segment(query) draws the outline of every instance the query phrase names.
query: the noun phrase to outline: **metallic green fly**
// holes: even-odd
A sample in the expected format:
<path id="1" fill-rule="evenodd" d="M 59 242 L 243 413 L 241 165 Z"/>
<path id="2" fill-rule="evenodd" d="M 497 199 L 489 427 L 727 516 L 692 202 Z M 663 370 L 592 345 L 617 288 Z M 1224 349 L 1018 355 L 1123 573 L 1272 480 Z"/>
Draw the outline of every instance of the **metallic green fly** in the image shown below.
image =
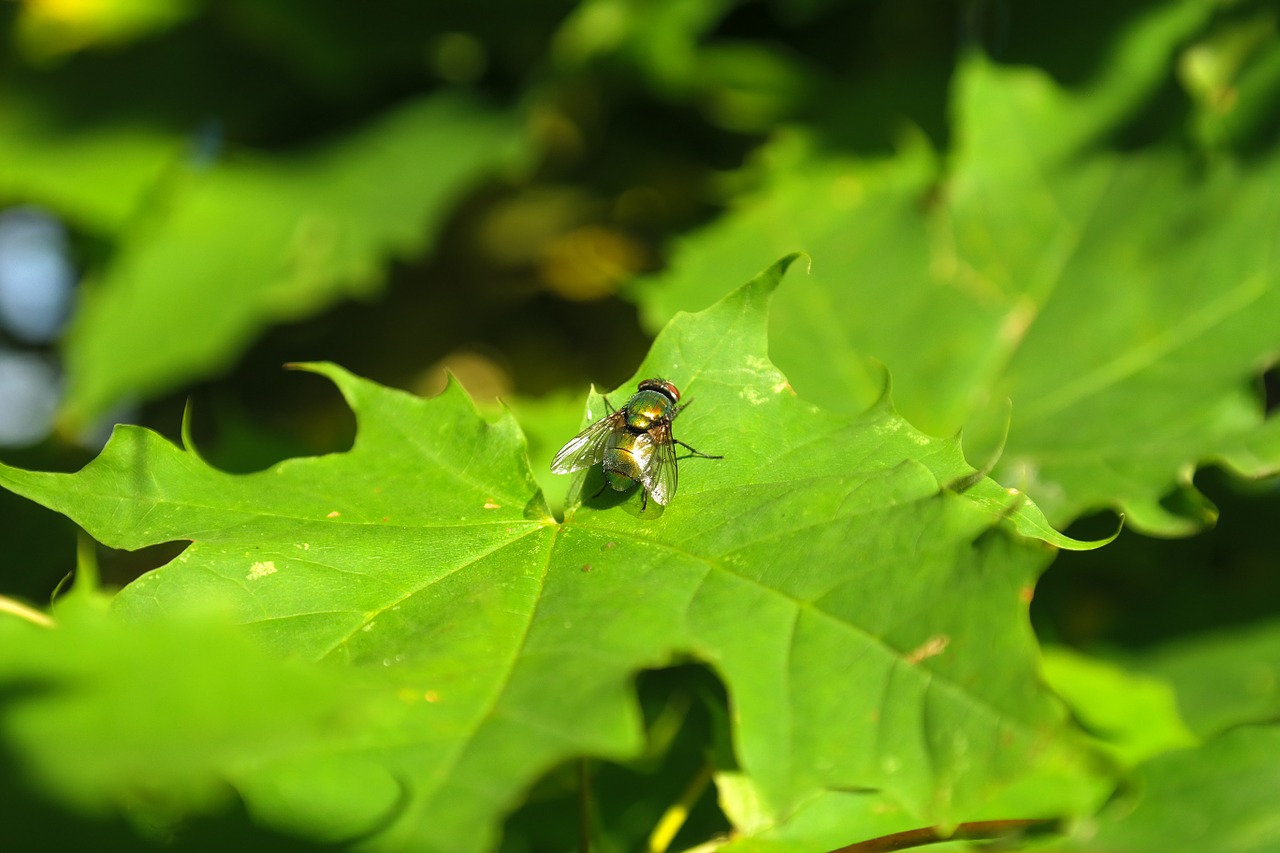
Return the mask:
<path id="1" fill-rule="evenodd" d="M 703 453 L 672 436 L 672 422 L 685 406 L 680 405 L 680 392 L 673 383 L 660 378 L 652 378 L 640 382 L 636 393 L 616 412 L 605 399 L 609 414 L 590 425 L 561 448 L 550 466 L 553 473 L 565 474 L 598 465 L 602 466 L 606 483 L 594 494 L 599 495 L 606 485 L 621 492 L 638 482 L 643 488 L 641 512 L 645 510 L 649 497 L 665 506 L 675 494 L 678 480 L 678 469 L 674 446 L 678 444 L 700 458 L 719 459 L 723 457 Z"/>

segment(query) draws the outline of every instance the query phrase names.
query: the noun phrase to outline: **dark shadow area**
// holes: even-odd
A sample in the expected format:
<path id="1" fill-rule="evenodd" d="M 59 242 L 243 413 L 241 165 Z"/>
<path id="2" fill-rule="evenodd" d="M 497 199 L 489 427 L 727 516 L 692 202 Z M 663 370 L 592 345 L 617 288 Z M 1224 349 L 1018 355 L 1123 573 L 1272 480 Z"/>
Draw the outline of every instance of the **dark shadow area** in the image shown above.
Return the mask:
<path id="1" fill-rule="evenodd" d="M 1265 411 L 1271 416 L 1280 406 L 1280 367 L 1272 366 L 1263 372 L 1260 378 L 1260 384 L 1265 398 Z"/>
<path id="2" fill-rule="evenodd" d="M 68 519 L 13 493 L 0 489 L 0 516 L 4 521 L 0 530 L 14 532 L 3 536 L 4 558 L 0 562 L 0 594 L 23 600 L 41 609 L 47 606 L 54 588 L 75 566 L 76 525 Z"/>
<path id="3" fill-rule="evenodd" d="M 727 699 L 722 683 L 707 666 L 691 663 L 642 672 L 634 681 L 644 720 L 646 745 L 642 755 L 626 763 L 588 759 L 567 763 L 545 775 L 529 791 L 523 806 L 509 816 L 503 828 L 502 853 L 545 853 L 580 850 L 582 808 L 586 807 L 592 850 L 647 850 L 650 836 L 667 810 L 685 800 L 689 815 L 670 841 L 669 850 L 683 850 L 728 832 L 731 826 L 717 805 L 715 787 L 708 777 L 711 768 L 730 769 L 734 766 L 729 740 Z M 581 793 L 585 778 L 587 795 Z"/>
<path id="4" fill-rule="evenodd" d="M 1277 567 L 1275 518 L 1280 517 L 1280 490 L 1275 482 L 1244 482 L 1214 467 L 1199 471 L 1194 483 L 1219 510 L 1217 525 L 1186 539 L 1156 539 L 1126 528 L 1111 545 L 1089 552 L 1061 552 L 1039 583 L 1031 609 L 1033 623 L 1041 639 L 1087 648 L 1094 645 L 1140 648 L 1191 633 L 1239 625 L 1280 615 L 1280 571 Z M 1106 512 L 1074 523 L 1066 533 L 1080 539 L 1099 539 L 1114 531 L 1115 515 Z"/>
<path id="5" fill-rule="evenodd" d="M 192 544 L 184 540 L 157 544 L 132 551 L 115 549 L 100 545 L 96 548 L 100 581 L 104 588 L 110 589 L 124 586 L 143 574 L 170 563 Z"/>

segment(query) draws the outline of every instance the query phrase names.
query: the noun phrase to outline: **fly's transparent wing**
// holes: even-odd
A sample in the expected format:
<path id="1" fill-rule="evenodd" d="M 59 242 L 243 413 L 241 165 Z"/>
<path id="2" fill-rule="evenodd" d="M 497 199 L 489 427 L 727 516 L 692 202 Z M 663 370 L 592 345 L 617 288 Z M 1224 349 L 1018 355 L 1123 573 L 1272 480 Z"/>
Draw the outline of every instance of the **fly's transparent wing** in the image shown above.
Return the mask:
<path id="1" fill-rule="evenodd" d="M 551 472 L 559 474 L 566 474 L 596 465 L 602 462 L 608 437 L 620 423 L 624 416 L 619 410 L 591 424 L 562 447 L 553 460 L 551 466 Z"/>
<path id="2" fill-rule="evenodd" d="M 649 430 L 647 435 L 654 443 L 653 453 L 650 463 L 641 470 L 641 484 L 653 500 L 662 505 L 667 505 L 676 492 L 678 480 L 678 467 L 671 432 L 671 423 L 667 421 L 656 425 Z"/>

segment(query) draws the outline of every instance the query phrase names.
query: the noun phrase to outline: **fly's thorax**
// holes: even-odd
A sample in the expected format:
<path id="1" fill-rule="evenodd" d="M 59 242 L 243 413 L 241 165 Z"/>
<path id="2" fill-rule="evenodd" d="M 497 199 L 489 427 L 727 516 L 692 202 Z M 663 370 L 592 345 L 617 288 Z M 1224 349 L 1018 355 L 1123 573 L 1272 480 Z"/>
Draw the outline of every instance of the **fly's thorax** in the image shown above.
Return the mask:
<path id="1" fill-rule="evenodd" d="M 650 390 L 643 390 L 636 393 L 626 405 L 626 425 L 632 430 L 645 431 L 662 420 L 670 418 L 674 405 L 670 398 L 658 391 Z"/>

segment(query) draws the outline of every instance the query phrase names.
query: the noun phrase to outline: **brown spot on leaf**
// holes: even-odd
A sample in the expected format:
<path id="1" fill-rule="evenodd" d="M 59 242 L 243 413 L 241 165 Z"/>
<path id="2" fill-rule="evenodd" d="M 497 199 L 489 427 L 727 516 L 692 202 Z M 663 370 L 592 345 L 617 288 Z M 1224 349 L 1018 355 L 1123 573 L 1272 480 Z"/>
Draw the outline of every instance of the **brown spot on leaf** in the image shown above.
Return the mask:
<path id="1" fill-rule="evenodd" d="M 929 638 L 920 646 L 906 656 L 906 662 L 916 664 L 924 660 L 941 654 L 949 644 L 951 638 L 943 633 Z"/>

